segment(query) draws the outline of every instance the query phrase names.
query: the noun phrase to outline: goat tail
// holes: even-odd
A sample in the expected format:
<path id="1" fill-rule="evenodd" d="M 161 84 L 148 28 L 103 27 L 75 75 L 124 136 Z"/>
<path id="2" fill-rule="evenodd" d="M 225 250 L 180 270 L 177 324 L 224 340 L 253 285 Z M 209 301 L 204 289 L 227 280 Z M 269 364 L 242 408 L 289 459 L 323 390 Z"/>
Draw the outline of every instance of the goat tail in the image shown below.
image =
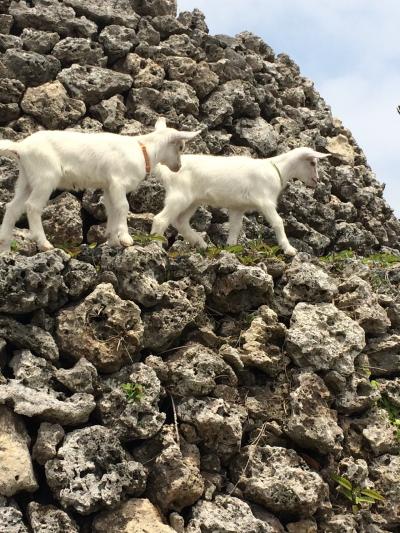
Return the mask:
<path id="1" fill-rule="evenodd" d="M 0 140 L 0 155 L 4 155 L 11 156 L 18 158 L 19 157 L 18 150 L 18 143 L 10 140 Z"/>

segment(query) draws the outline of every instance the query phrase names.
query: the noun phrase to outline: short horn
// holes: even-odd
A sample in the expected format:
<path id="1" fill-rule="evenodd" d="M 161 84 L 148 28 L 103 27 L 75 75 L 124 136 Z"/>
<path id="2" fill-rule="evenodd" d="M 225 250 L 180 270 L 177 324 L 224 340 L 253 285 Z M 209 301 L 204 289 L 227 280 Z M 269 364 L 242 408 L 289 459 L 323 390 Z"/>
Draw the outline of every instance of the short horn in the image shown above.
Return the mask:
<path id="1" fill-rule="evenodd" d="M 186 141 L 188 141 L 192 139 L 201 133 L 202 130 L 198 130 L 194 132 L 178 131 L 176 132 L 176 136 L 177 140 Z"/>

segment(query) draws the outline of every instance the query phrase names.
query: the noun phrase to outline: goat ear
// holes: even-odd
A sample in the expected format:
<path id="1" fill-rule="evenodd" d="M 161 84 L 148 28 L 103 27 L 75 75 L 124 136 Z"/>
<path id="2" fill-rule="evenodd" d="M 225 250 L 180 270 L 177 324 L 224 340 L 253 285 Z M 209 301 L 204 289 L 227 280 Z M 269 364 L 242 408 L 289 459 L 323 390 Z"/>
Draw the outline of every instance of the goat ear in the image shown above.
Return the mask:
<path id="1" fill-rule="evenodd" d="M 316 151 L 314 151 L 311 156 L 313 158 L 319 159 L 323 159 L 331 156 L 331 154 L 327 153 L 323 153 Z"/>
<path id="2" fill-rule="evenodd" d="M 167 128 L 166 121 L 165 117 L 160 117 L 156 122 L 155 126 L 155 130 L 162 130 Z"/>
<path id="3" fill-rule="evenodd" d="M 194 132 L 178 131 L 176 133 L 176 140 L 179 141 L 189 141 L 201 133 L 202 130 L 198 130 Z"/>

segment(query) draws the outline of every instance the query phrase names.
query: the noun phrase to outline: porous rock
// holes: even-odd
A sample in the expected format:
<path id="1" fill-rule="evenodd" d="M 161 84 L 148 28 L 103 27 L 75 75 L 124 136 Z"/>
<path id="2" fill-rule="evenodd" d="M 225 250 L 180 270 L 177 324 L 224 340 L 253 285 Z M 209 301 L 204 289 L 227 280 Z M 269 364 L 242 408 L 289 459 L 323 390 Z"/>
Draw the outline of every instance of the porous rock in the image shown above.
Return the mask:
<path id="1" fill-rule="evenodd" d="M 68 369 L 62 368 L 55 370 L 54 375 L 58 382 L 62 383 L 70 392 L 82 392 L 92 394 L 96 392 L 98 385 L 98 377 L 96 367 L 83 357 L 82 356 L 73 367 Z"/>
<path id="2" fill-rule="evenodd" d="M 80 203 L 74 195 L 68 192 L 63 192 L 48 203 L 43 212 L 43 226 L 48 237 L 51 242 L 66 245 L 78 245 L 83 241 L 81 207 Z"/>
<path id="3" fill-rule="evenodd" d="M 135 359 L 140 348 L 143 334 L 143 327 L 140 316 L 140 310 L 135 303 L 118 297 L 111 284 L 99 284 L 95 290 L 80 303 L 59 313 L 57 320 L 57 337 L 60 348 L 74 360 L 84 357 L 101 371 L 110 372 L 117 370 L 132 358 Z"/>
<path id="4" fill-rule="evenodd" d="M 0 461 L 3 466 L 0 473 L 0 496 L 12 496 L 21 491 L 34 492 L 38 487 L 33 468 L 28 448 L 30 440 L 22 419 L 5 406 L 0 406 Z"/>
<path id="5" fill-rule="evenodd" d="M 79 513 L 84 514 L 89 514 L 103 508 L 109 508 L 115 506 L 126 496 L 139 496 L 144 491 L 147 476 L 144 468 L 140 463 L 133 461 L 129 454 L 122 448 L 118 440 L 109 429 L 99 426 L 93 426 L 73 431 L 66 436 L 54 459 L 49 460 L 45 466 L 46 477 L 50 488 L 55 496 L 65 508 L 71 507 Z"/>
<path id="6" fill-rule="evenodd" d="M 22 513 L 16 505 L 11 503 L 9 505 L 6 501 L 2 502 L 3 498 L 0 497 L 0 527 L 4 532 L 9 533 L 28 533 L 28 529 L 24 523 Z"/>
<path id="7" fill-rule="evenodd" d="M 50 533 L 60 531 L 64 531 L 70 533 L 79 533 L 78 527 L 75 521 L 65 512 L 52 505 L 42 505 L 32 501 L 28 506 L 28 515 L 33 533 Z"/>
<path id="8" fill-rule="evenodd" d="M 50 459 L 54 458 L 57 453 L 57 447 L 64 437 L 65 433 L 61 425 L 59 424 L 53 424 L 46 422 L 42 422 L 40 425 L 36 441 L 32 449 L 32 458 L 36 460 L 39 464 L 43 465 Z"/>
<path id="9" fill-rule="evenodd" d="M 378 504 L 379 513 L 382 515 L 386 522 L 387 527 L 391 529 L 399 526 L 400 522 L 400 455 L 395 455 L 385 454 L 377 458 L 371 463 L 370 468 L 371 477 L 375 483 L 375 489 L 381 493 L 385 499 Z"/>
<path id="10" fill-rule="evenodd" d="M 57 75 L 61 68 L 60 62 L 54 56 L 44 56 L 35 52 L 26 51 L 14 49 L 8 49 L 3 56 L 2 61 L 5 67 L 9 73 L 9 77 L 20 80 L 24 85 L 34 87 L 53 80 Z"/>

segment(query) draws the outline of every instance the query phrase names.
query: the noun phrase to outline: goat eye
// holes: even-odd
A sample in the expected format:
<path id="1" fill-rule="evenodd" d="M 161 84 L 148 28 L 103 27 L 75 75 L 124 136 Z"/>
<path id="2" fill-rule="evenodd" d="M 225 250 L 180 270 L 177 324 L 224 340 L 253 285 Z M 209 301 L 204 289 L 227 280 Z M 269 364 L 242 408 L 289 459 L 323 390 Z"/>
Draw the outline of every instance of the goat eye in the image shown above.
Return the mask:
<path id="1" fill-rule="evenodd" d="M 310 164 L 315 167 L 316 166 L 316 162 L 315 161 L 311 161 Z"/>

